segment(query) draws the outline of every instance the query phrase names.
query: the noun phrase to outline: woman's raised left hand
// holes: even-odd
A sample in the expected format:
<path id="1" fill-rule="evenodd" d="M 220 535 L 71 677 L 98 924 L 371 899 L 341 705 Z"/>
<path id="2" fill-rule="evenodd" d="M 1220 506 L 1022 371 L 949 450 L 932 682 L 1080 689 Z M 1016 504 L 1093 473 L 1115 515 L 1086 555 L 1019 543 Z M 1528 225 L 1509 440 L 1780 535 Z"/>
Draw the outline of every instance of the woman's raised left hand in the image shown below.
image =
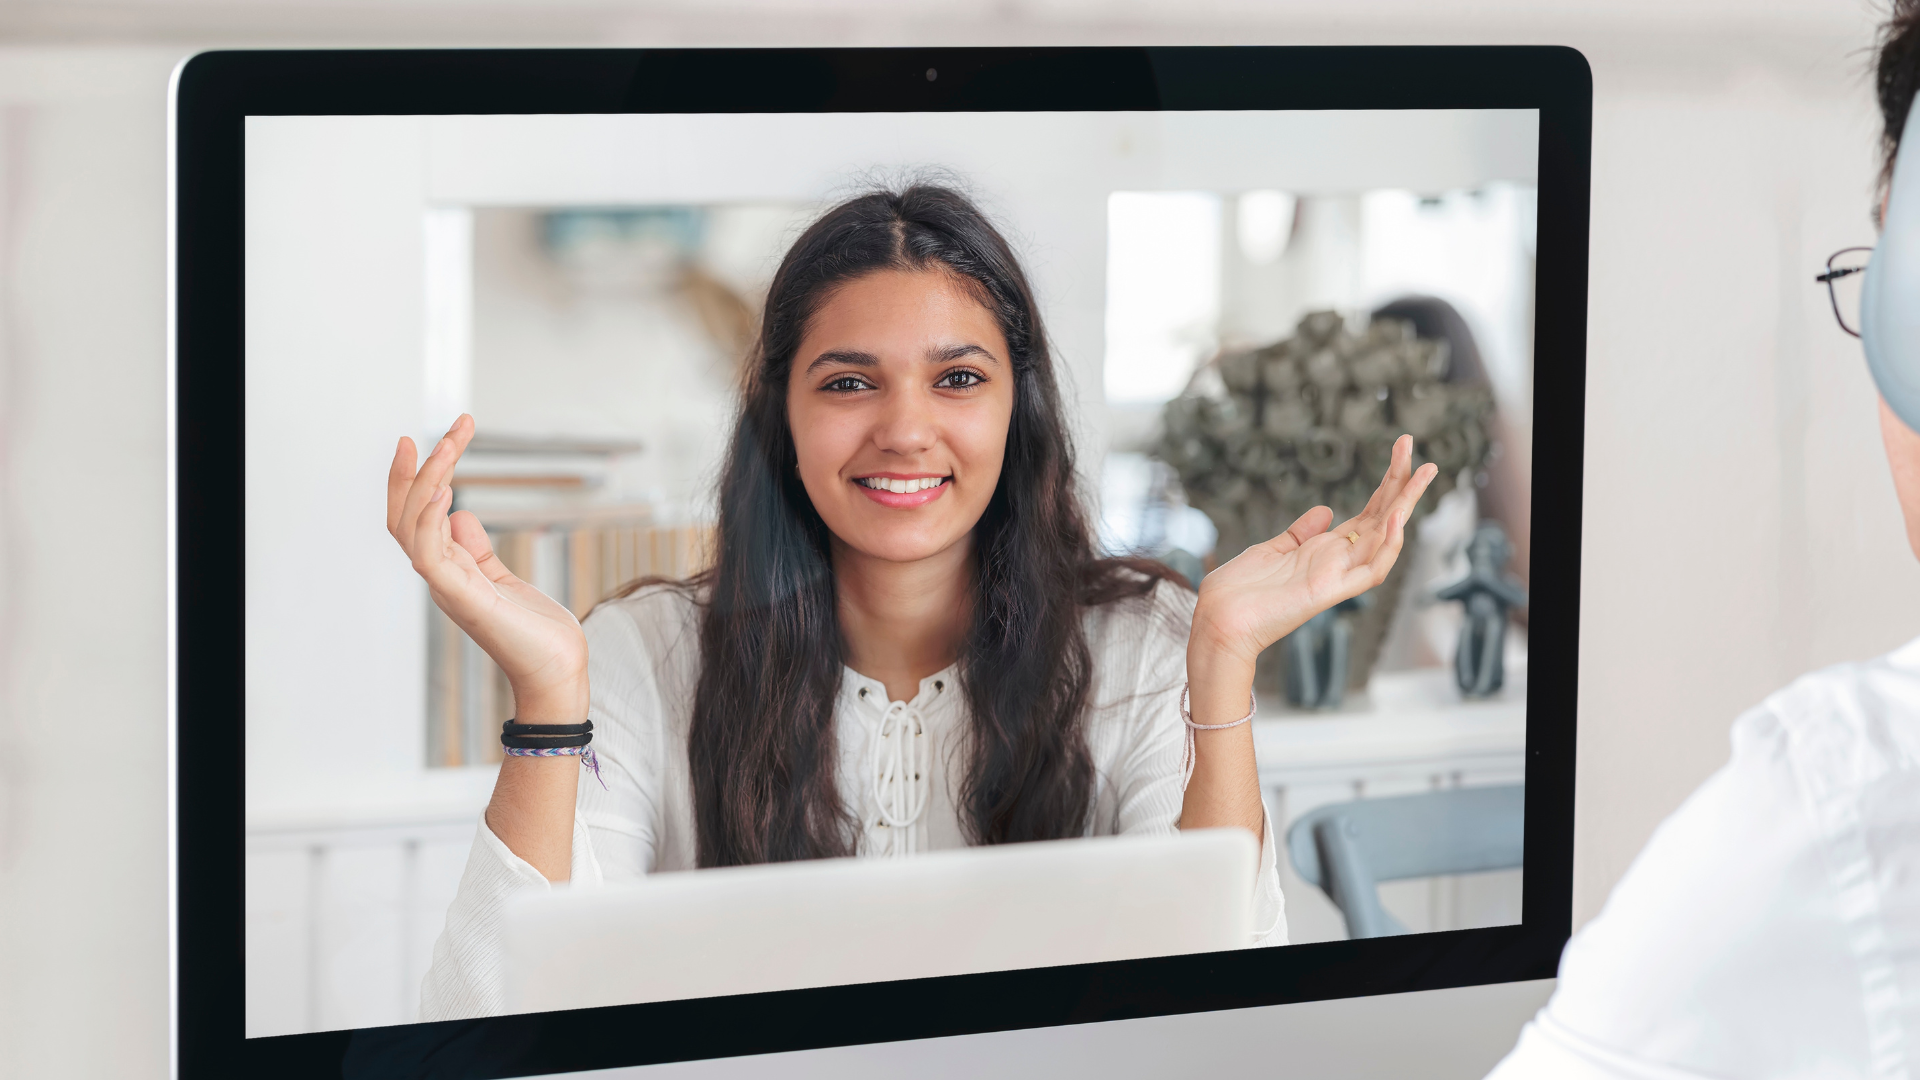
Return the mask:
<path id="1" fill-rule="evenodd" d="M 1201 583 L 1189 651 L 1199 648 L 1215 652 L 1218 659 L 1249 670 L 1261 652 L 1317 614 L 1382 583 L 1403 547 L 1404 529 L 1413 507 L 1439 470 L 1431 463 L 1412 468 L 1412 436 L 1403 435 L 1394 445 L 1388 471 L 1361 513 L 1329 530 L 1333 512 L 1324 505 L 1309 510 L 1280 535 L 1250 548 L 1206 576 Z"/>

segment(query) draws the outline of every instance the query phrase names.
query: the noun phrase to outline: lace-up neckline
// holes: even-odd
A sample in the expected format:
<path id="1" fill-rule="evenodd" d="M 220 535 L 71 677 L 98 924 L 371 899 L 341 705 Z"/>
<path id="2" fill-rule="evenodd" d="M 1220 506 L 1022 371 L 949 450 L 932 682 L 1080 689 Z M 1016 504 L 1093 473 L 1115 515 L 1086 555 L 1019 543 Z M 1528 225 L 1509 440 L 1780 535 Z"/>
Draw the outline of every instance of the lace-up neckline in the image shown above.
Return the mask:
<path id="1" fill-rule="evenodd" d="M 885 696 L 885 689 L 874 685 L 862 686 L 855 695 L 870 708 L 861 710 L 869 732 L 863 780 L 872 804 L 867 814 L 869 835 L 877 834 L 876 855 L 902 859 L 926 849 L 925 817 L 932 790 L 935 739 L 924 711 L 950 692 L 953 675 L 949 670 L 921 682 L 921 692 L 911 701 L 889 701 L 876 717 L 869 709 Z"/>

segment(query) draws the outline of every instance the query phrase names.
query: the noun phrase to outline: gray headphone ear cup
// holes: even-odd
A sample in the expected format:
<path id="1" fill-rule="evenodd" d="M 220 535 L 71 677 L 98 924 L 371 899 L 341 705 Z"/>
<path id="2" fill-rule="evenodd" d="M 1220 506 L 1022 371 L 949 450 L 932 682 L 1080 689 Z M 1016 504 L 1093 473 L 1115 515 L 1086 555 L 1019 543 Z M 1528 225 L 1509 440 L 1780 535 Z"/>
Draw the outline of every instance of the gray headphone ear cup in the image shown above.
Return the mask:
<path id="1" fill-rule="evenodd" d="M 1881 235 L 1864 276 L 1861 299 L 1861 336 L 1869 370 L 1884 401 L 1908 427 L 1920 432 L 1920 149 L 1920 108 L 1909 112 L 1894 169 Z"/>

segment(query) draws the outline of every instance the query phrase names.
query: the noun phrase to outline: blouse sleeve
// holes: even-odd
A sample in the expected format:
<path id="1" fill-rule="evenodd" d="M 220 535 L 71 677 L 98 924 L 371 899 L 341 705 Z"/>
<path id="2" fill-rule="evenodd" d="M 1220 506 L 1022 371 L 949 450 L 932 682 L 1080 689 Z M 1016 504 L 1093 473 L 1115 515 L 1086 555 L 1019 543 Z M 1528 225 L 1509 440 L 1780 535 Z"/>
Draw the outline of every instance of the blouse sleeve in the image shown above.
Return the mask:
<path id="1" fill-rule="evenodd" d="M 573 829 L 570 881 L 562 887 L 593 888 L 605 882 L 636 879 L 652 868 L 659 789 L 657 774 L 664 738 L 655 674 L 632 616 L 625 605 L 605 605 L 583 624 L 588 643 L 595 770 L 582 766 Z M 429 1021 L 498 1015 L 505 1010 L 501 921 L 507 902 L 520 892 L 553 888 L 544 875 L 514 853 L 488 828 L 483 815 L 464 871 L 422 985 L 420 1020 Z"/>
<path id="2" fill-rule="evenodd" d="M 487 826 L 483 817 L 442 933 L 435 943 L 429 968 L 423 980 L 420 1021 L 460 1019 L 498 1015 L 505 1011 L 501 918 L 508 901 L 520 892 L 553 888 L 540 872 L 513 853 Z M 587 829 L 576 812 L 572 842 L 572 886 L 597 885 L 601 878 Z"/>
<path id="3" fill-rule="evenodd" d="M 1185 786 L 1184 758 L 1187 734 L 1179 712 L 1180 695 L 1186 681 L 1185 643 L 1195 598 L 1188 591 L 1162 583 L 1155 591 L 1144 633 L 1111 635 L 1106 652 L 1110 670 L 1135 672 L 1130 694 L 1122 698 L 1130 713 L 1129 740 L 1107 780 L 1112 786 L 1117 811 L 1115 833 L 1169 834 L 1179 829 Z M 1254 884 L 1252 946 L 1283 945 L 1289 942 L 1279 878 L 1274 826 L 1263 799 L 1261 852 Z"/>

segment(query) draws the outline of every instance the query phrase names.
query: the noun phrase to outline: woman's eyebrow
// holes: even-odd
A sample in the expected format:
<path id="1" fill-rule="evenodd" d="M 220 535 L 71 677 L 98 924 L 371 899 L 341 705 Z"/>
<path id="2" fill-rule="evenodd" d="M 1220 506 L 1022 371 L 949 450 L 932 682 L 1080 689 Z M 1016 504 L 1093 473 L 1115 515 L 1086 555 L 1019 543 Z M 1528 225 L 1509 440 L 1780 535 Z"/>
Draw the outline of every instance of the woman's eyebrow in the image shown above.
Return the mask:
<path id="1" fill-rule="evenodd" d="M 940 347 L 929 350 L 927 357 L 929 363 L 948 363 L 970 356 L 980 357 L 997 364 L 1000 359 L 983 346 L 971 343 L 959 343 Z"/>
<path id="2" fill-rule="evenodd" d="M 830 350 L 822 353 L 808 365 L 803 374 L 809 376 L 816 370 L 823 367 L 841 365 L 867 369 L 871 369 L 879 366 L 879 359 L 871 354 L 854 350 Z"/>

